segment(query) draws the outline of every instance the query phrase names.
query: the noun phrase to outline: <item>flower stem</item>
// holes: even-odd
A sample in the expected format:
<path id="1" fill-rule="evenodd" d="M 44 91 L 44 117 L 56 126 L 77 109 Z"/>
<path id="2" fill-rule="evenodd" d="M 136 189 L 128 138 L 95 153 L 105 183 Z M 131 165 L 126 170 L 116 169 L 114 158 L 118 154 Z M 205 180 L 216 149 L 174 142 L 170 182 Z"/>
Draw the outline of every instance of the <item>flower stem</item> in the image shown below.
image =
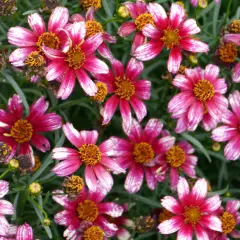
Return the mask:
<path id="1" fill-rule="evenodd" d="M 0 179 L 1 179 L 11 170 L 9 168 L 4 171 L 6 172 L 2 172 L 4 173 L 0 175 Z"/>
<path id="2" fill-rule="evenodd" d="M 29 201 L 39 209 L 43 214 L 45 218 L 48 218 L 48 215 L 42 207 L 42 206 L 39 205 L 32 197 L 28 197 Z"/>

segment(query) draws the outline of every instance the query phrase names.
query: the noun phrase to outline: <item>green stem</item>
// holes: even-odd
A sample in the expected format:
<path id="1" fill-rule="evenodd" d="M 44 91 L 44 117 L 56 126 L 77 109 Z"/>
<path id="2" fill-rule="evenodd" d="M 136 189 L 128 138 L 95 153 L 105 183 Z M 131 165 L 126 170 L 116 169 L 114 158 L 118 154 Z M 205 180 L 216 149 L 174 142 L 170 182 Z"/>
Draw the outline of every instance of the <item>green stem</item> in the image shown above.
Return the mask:
<path id="1" fill-rule="evenodd" d="M 230 11 L 231 3 L 232 5 L 232 0 L 229 0 L 226 13 L 223 23 L 225 25 L 227 21 L 228 16 Z"/>
<path id="2" fill-rule="evenodd" d="M 2 172 L 4 173 L 0 175 L 0 179 L 1 179 L 11 170 L 9 168 L 4 171 L 6 172 Z"/>
<path id="3" fill-rule="evenodd" d="M 104 25 L 110 22 L 113 22 L 119 18 L 116 16 L 114 17 L 109 19 L 104 22 L 103 25 Z"/>
<path id="4" fill-rule="evenodd" d="M 28 198 L 28 199 L 31 203 L 32 201 L 32 205 L 33 204 L 43 213 L 44 217 L 48 219 L 48 215 L 44 210 L 42 207 L 42 206 L 39 205 L 33 198 L 29 197 Z"/>

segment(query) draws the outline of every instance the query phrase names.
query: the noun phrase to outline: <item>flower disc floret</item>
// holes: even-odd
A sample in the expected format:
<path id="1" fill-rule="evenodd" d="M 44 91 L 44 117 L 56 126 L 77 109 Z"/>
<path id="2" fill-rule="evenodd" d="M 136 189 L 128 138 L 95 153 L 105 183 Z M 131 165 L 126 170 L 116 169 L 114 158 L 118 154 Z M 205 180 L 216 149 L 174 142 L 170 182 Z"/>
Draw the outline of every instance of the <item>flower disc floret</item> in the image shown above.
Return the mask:
<path id="1" fill-rule="evenodd" d="M 231 24 L 230 25 L 229 29 L 231 33 L 240 33 L 240 20 L 233 20 Z"/>
<path id="2" fill-rule="evenodd" d="M 86 240 L 103 240 L 104 238 L 104 233 L 100 227 L 97 226 L 93 226 L 84 231 L 83 235 L 83 239 Z"/>
<path id="3" fill-rule="evenodd" d="M 148 24 L 150 24 L 154 25 L 154 20 L 152 15 L 148 13 L 143 13 L 145 14 L 140 14 L 135 20 L 135 22 L 137 30 L 142 31 L 144 27 Z"/>
<path id="4" fill-rule="evenodd" d="M 219 58 L 224 62 L 229 63 L 233 63 L 235 61 L 238 54 L 238 51 L 237 46 L 231 43 L 226 43 L 222 45 L 221 45 L 219 49 Z"/>
<path id="5" fill-rule="evenodd" d="M 33 51 L 33 52 L 29 54 L 24 62 L 28 67 L 39 67 L 43 66 L 45 62 L 44 58 L 40 53 L 39 51 Z"/>
<path id="6" fill-rule="evenodd" d="M 86 200 L 83 202 L 79 203 L 77 209 L 78 217 L 83 220 L 88 220 L 86 221 L 94 222 L 96 219 L 98 215 L 98 208 L 96 204 L 92 201 L 90 200 Z"/>
<path id="7" fill-rule="evenodd" d="M 121 98 L 121 99 L 130 100 L 131 96 L 133 96 L 135 93 L 135 87 L 133 83 L 127 78 L 125 76 L 121 77 L 120 76 L 115 78 L 115 94 Z"/>
<path id="8" fill-rule="evenodd" d="M 99 102 L 103 102 L 105 98 L 108 93 L 107 85 L 106 84 L 101 82 L 97 82 L 96 85 L 97 89 L 97 93 L 95 94 L 96 95 L 90 98 L 92 99 Z"/>
<path id="9" fill-rule="evenodd" d="M 222 223 L 222 229 L 224 234 L 228 234 L 232 232 L 234 229 L 236 225 L 236 221 L 233 215 L 227 212 L 224 212 L 220 218 Z"/>
<path id="10" fill-rule="evenodd" d="M 173 146 L 171 149 L 170 148 L 166 154 L 166 160 L 171 166 L 176 168 L 181 166 L 185 161 L 186 159 L 186 155 L 183 149 L 178 146 Z"/>
<path id="11" fill-rule="evenodd" d="M 79 151 L 80 157 L 83 162 L 87 165 L 96 165 L 101 159 L 101 153 L 98 147 L 94 144 L 84 144 L 80 147 Z"/>
<path id="12" fill-rule="evenodd" d="M 80 3 L 83 8 L 87 9 L 91 7 L 92 6 L 93 6 L 95 10 L 96 10 L 102 7 L 101 0 L 81 0 Z"/>
<path id="13" fill-rule="evenodd" d="M 80 45 L 77 45 L 73 47 L 67 52 L 67 57 L 65 59 L 66 62 L 68 63 L 69 67 L 75 69 L 73 70 L 77 70 L 82 67 L 85 62 L 86 58 L 84 53 L 82 51 Z"/>
<path id="14" fill-rule="evenodd" d="M 71 193 L 75 194 L 80 192 L 82 190 L 84 186 L 84 182 L 82 178 L 78 176 L 72 175 L 72 176 L 64 180 L 63 186 L 65 190 L 66 193 Z"/>
<path id="15" fill-rule="evenodd" d="M 154 156 L 154 152 L 151 145 L 149 143 L 143 142 L 141 142 L 136 144 L 135 143 L 134 148 L 133 155 L 135 160 L 137 163 L 141 163 L 143 164 L 148 163 L 153 160 Z"/>
<path id="16" fill-rule="evenodd" d="M 194 225 L 195 225 L 199 222 L 201 218 L 201 214 L 200 210 L 198 206 L 185 206 L 184 210 L 185 210 L 183 215 L 185 219 L 184 218 L 184 222 L 187 224 L 188 223 Z"/>
<path id="17" fill-rule="evenodd" d="M 198 100 L 202 102 L 205 102 L 209 100 L 213 97 L 215 93 L 213 84 L 207 80 L 203 79 L 194 84 L 193 92 L 195 96 L 197 99 Z"/>
<path id="18" fill-rule="evenodd" d="M 104 31 L 102 25 L 98 22 L 94 20 L 88 20 L 86 23 L 86 36 L 87 38 L 95 35 L 98 33 L 103 33 Z"/>
<path id="19" fill-rule="evenodd" d="M 178 46 L 179 44 L 180 38 L 179 34 L 179 30 L 177 29 L 172 29 L 171 27 L 167 27 L 169 28 L 165 29 L 163 33 L 164 35 L 161 39 L 164 43 L 166 48 L 169 49 L 173 48 L 174 46 Z"/>
<path id="20" fill-rule="evenodd" d="M 59 49 L 60 41 L 58 37 L 55 33 L 51 32 L 46 32 L 42 34 L 38 37 L 38 40 L 36 44 L 39 48 L 41 51 L 42 46 L 45 46 L 49 48 L 55 49 Z"/>

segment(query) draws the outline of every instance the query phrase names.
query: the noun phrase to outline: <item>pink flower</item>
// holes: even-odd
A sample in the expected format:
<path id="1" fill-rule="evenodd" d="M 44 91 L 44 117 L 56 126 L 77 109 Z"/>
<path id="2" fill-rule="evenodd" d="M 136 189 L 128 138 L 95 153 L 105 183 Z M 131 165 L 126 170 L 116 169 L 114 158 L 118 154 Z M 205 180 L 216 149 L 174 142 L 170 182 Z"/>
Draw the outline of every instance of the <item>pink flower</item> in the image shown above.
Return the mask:
<path id="1" fill-rule="evenodd" d="M 220 122 L 227 110 L 228 105 L 228 101 L 223 95 L 227 90 L 227 86 L 224 79 L 218 78 L 219 73 L 219 69 L 216 65 L 208 64 L 204 71 L 200 68 L 190 69 L 185 69 L 185 75 L 177 75 L 173 81 L 173 85 L 179 88 L 181 92 L 175 96 L 171 99 L 168 105 L 168 110 L 172 115 L 173 118 L 178 119 L 177 126 L 175 130 L 178 134 L 185 131 L 195 131 L 195 130 L 201 121 L 204 129 L 208 131 L 216 127 L 217 123 Z"/>
<path id="2" fill-rule="evenodd" d="M 133 121 L 133 122 L 129 130 L 123 129 L 130 140 L 127 140 L 115 137 L 112 138 L 114 150 L 113 154 L 116 160 L 123 169 L 129 169 L 125 182 L 124 186 L 126 190 L 130 193 L 134 193 L 139 191 L 142 185 L 145 173 L 147 184 L 150 189 L 153 190 L 155 189 L 158 182 L 165 180 L 166 171 L 163 169 L 160 170 L 156 164 L 157 156 L 157 152 L 160 152 L 165 146 L 169 146 L 175 140 L 174 137 L 167 137 L 157 140 L 161 132 L 163 125 L 160 120 L 154 119 L 150 119 L 143 130 L 137 121 Z"/>
<path id="3" fill-rule="evenodd" d="M 240 83 L 240 63 L 239 63 L 234 67 L 232 77 L 233 82 Z"/>
<path id="4" fill-rule="evenodd" d="M 57 98 L 67 99 L 72 92 L 75 86 L 75 81 L 77 76 L 80 85 L 83 89 L 88 95 L 93 96 L 97 93 L 97 88 L 94 82 L 90 78 L 86 72 L 86 70 L 92 73 L 96 72 L 101 73 L 108 73 L 108 66 L 102 61 L 95 56 L 94 53 L 103 41 L 102 34 L 99 33 L 85 40 L 86 34 L 86 26 L 85 22 L 76 22 L 72 24 L 67 26 L 68 33 L 72 43 L 71 46 L 67 52 L 63 52 L 59 50 L 55 49 L 51 49 L 47 47 L 43 47 L 44 52 L 49 59 L 52 60 L 47 69 L 48 72 L 46 76 L 47 80 L 50 81 L 57 79 L 61 77 L 61 84 L 57 94 Z"/>
<path id="5" fill-rule="evenodd" d="M 104 232 L 106 237 L 113 237 L 118 229 L 115 224 L 111 223 L 107 220 L 108 217 L 117 218 L 121 216 L 123 212 L 123 208 L 119 205 L 113 202 L 102 202 L 107 195 L 107 191 L 99 187 L 98 187 L 95 192 L 88 191 L 84 188 L 76 200 L 70 201 L 67 197 L 67 195 L 64 195 L 62 191 L 58 190 L 53 192 L 53 199 L 59 204 L 64 207 L 64 210 L 60 212 L 55 215 L 55 222 L 60 225 L 67 227 L 64 233 L 65 238 L 70 235 L 76 237 L 71 239 L 80 239 L 78 237 L 81 231 L 82 227 L 88 223 L 99 226 Z"/>
<path id="6" fill-rule="evenodd" d="M 197 7 L 198 5 L 201 1 L 202 0 L 192 0 L 190 1 L 192 5 L 192 6 Z M 221 0 L 214 0 L 216 4 L 219 4 L 219 1 Z M 206 0 L 206 2 L 207 2 L 207 1 Z"/>
<path id="7" fill-rule="evenodd" d="M 72 124 L 67 123 L 63 126 L 63 130 L 67 138 L 77 149 L 62 147 L 53 149 L 53 158 L 62 161 L 56 165 L 52 171 L 56 173 L 56 175 L 61 176 L 66 176 L 71 174 L 77 171 L 83 163 L 86 165 L 85 170 L 85 180 L 87 185 L 90 190 L 95 191 L 99 180 L 99 183 L 108 191 L 110 191 L 113 185 L 113 179 L 109 171 L 125 172 L 114 160 L 109 157 L 111 154 L 112 149 L 112 145 L 111 140 L 107 140 L 103 142 L 98 146 L 96 144 L 98 136 L 98 131 L 78 131 L 74 128 Z"/>
<path id="8" fill-rule="evenodd" d="M 206 198 L 207 194 L 208 182 L 204 179 L 199 179 L 195 184 L 191 191 L 188 184 L 185 178 L 180 177 L 177 187 L 179 201 L 171 196 L 167 196 L 162 199 L 161 203 L 163 207 L 174 214 L 172 218 L 161 223 L 158 227 L 161 234 L 171 234 L 178 231 L 177 240 L 184 239 L 192 240 L 194 230 L 197 240 L 210 240 L 207 233 L 208 229 L 216 231 L 222 231 L 221 222 L 219 218 L 213 214 L 221 205 L 221 201 L 218 195 L 216 195 L 210 198 Z"/>
<path id="9" fill-rule="evenodd" d="M 227 160 L 237 160 L 240 156 L 240 131 L 239 133 L 240 125 L 240 95 L 239 91 L 234 91 L 233 93 L 229 95 L 229 102 L 232 109 L 232 113 L 231 111 L 227 111 L 222 118 L 223 126 L 218 127 L 212 131 L 212 138 L 217 142 L 224 142 L 229 141 L 224 150 L 224 154 Z"/>
<path id="10" fill-rule="evenodd" d="M 171 188 L 172 190 L 176 190 L 179 179 L 179 172 L 181 171 L 183 172 L 191 178 L 195 178 L 196 177 L 196 173 L 195 168 L 197 164 L 198 158 L 192 154 L 196 151 L 195 150 L 191 144 L 190 144 L 186 141 L 181 140 L 177 145 L 174 140 L 163 148 L 157 150 L 158 155 L 157 158 L 156 162 L 161 166 L 160 168 L 166 169 L 168 170 L 165 170 L 170 172 L 170 182 Z"/>
<path id="11" fill-rule="evenodd" d="M 112 73 L 110 70 L 108 74 L 98 74 L 95 76 L 97 80 L 106 84 L 108 89 L 108 92 L 113 94 L 107 101 L 104 106 L 103 113 L 103 124 L 109 123 L 112 117 L 116 110 L 118 105 L 120 106 L 120 110 L 122 117 L 123 122 L 128 129 L 130 127 L 132 119 L 131 109 L 129 103 L 130 103 L 137 117 L 138 121 L 140 121 L 147 115 L 147 110 L 145 105 L 141 99 L 146 100 L 150 99 L 151 91 L 151 82 L 147 80 L 137 80 L 138 76 L 142 73 L 144 67 L 142 63 L 138 61 L 133 58 L 131 58 L 126 67 L 126 72 L 124 72 L 124 68 L 123 64 L 119 61 L 115 59 L 111 60 L 113 71 Z"/>
<path id="12" fill-rule="evenodd" d="M 63 7 L 57 7 L 52 13 L 49 19 L 48 26 L 48 30 L 46 30 L 46 26 L 42 17 L 37 13 L 32 14 L 28 16 L 28 22 L 32 30 L 32 31 L 22 27 L 12 27 L 8 32 L 8 42 L 16 46 L 20 47 L 13 52 L 9 57 L 10 63 L 17 67 L 21 67 L 26 64 L 25 60 L 27 59 L 30 61 L 26 61 L 36 66 L 39 64 L 36 60 L 35 62 L 29 60 L 34 60 L 34 53 L 36 54 L 37 52 L 43 54 L 42 47 L 45 46 L 50 48 L 57 49 L 66 50 L 69 46 L 67 39 L 67 35 L 64 31 L 60 31 L 67 25 L 69 16 L 68 9 Z"/>
<path id="13" fill-rule="evenodd" d="M 9 202 L 3 199 L 2 198 L 6 195 L 9 190 L 9 186 L 8 182 L 4 181 L 5 180 L 0 180 L 0 237 L 3 236 L 7 236 L 9 229 L 10 226 L 7 220 L 4 215 L 13 215 L 14 213 L 14 209 L 13 205 Z"/>
<path id="14" fill-rule="evenodd" d="M 32 145 L 42 152 L 45 152 L 50 149 L 50 144 L 48 140 L 45 136 L 40 135 L 39 133 L 53 131 L 59 129 L 62 125 L 61 121 L 61 117 L 54 113 L 45 113 L 48 108 L 48 102 L 44 100 L 44 97 L 41 97 L 30 106 L 30 112 L 28 116 L 24 117 L 22 101 L 18 95 L 13 95 L 13 97 L 9 99 L 8 106 L 7 110 L 0 109 L 0 141 L 4 142 L 12 148 L 12 151 L 10 155 L 6 160 L 7 163 L 15 154 L 17 150 L 17 155 L 28 155 L 32 156 L 32 148 L 31 145 Z M 32 157 L 31 160 L 33 161 L 31 166 L 34 166 L 34 158 Z"/>
<path id="15" fill-rule="evenodd" d="M 183 8 L 179 5 L 175 3 L 171 5 L 169 17 L 167 15 L 165 11 L 162 6 L 156 3 L 149 3 L 148 10 L 153 16 L 155 25 L 147 24 L 143 29 L 143 33 L 146 37 L 150 38 L 150 42 L 144 44 L 136 49 L 134 56 L 138 59 L 142 61 L 150 60 L 154 58 L 161 52 L 164 47 L 171 50 L 170 53 L 167 65 L 168 71 L 172 73 L 176 73 L 180 66 L 182 59 L 182 50 L 184 50 L 196 53 L 197 52 L 208 52 L 209 49 L 207 44 L 195 39 L 192 35 L 199 33 L 200 29 L 197 25 L 195 19 L 187 19 L 185 22 L 185 12 Z"/>
<path id="16" fill-rule="evenodd" d="M 143 28 L 148 24 L 150 24 L 154 25 L 154 19 L 151 13 L 150 14 L 147 8 L 147 4 L 144 1 L 140 0 L 136 0 L 136 3 L 131 2 L 127 2 L 123 4 L 125 5 L 128 10 L 134 22 L 126 22 L 121 25 L 118 31 L 118 33 L 121 37 L 125 37 L 136 31 L 136 33 L 133 40 L 132 48 L 132 52 L 134 52 L 137 48 L 143 44 L 145 40 L 145 36 L 142 33 Z"/>
<path id="17" fill-rule="evenodd" d="M 231 34 L 226 34 L 223 39 L 224 39 L 224 41 L 233 43 L 234 44 L 238 46 L 240 46 L 240 33 L 234 33 L 236 34 L 232 33 L 229 33 Z"/>
<path id="18" fill-rule="evenodd" d="M 110 33 L 105 32 L 101 23 L 97 21 L 96 20 L 94 16 L 94 8 L 92 7 L 90 7 L 86 13 L 85 17 L 79 14 L 74 14 L 70 19 L 70 21 L 75 22 L 79 22 L 84 21 L 86 24 L 86 38 L 88 38 L 93 36 L 96 34 L 100 33 L 102 36 L 103 40 L 109 43 L 116 43 L 116 37 L 109 34 Z M 112 59 L 113 57 L 109 49 L 105 43 L 103 41 L 102 43 L 98 48 L 98 52 L 104 57 L 108 59 Z"/>
<path id="19" fill-rule="evenodd" d="M 0 239 L 3 240 L 34 240 L 33 232 L 32 228 L 29 224 L 25 223 L 25 224 L 19 226 L 11 225 L 10 224 L 8 235 L 6 236 L 7 238 Z"/>

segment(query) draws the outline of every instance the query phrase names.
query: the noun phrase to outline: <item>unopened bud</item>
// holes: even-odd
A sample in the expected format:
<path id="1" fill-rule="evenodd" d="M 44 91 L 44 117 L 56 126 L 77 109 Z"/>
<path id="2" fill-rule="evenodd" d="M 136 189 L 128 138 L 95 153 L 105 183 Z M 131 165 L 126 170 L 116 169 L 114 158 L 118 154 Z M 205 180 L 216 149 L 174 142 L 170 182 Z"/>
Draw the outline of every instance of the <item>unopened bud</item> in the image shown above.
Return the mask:
<path id="1" fill-rule="evenodd" d="M 189 56 L 189 60 L 193 65 L 197 65 L 198 64 L 198 60 L 196 55 L 193 54 Z"/>
<path id="2" fill-rule="evenodd" d="M 45 226 L 50 226 L 51 224 L 51 223 L 50 219 L 46 218 L 44 220 L 43 218 L 42 225 Z"/>
<path id="3" fill-rule="evenodd" d="M 34 196 L 38 196 L 40 193 L 42 188 L 40 184 L 36 182 L 34 182 L 30 184 L 28 188 L 29 193 Z"/>
<path id="4" fill-rule="evenodd" d="M 129 17 L 129 11 L 126 6 L 122 5 L 121 5 L 118 10 L 117 12 L 118 14 L 121 18 L 125 18 Z"/>
<path id="5" fill-rule="evenodd" d="M 11 171 L 12 170 L 13 171 L 18 169 L 19 167 L 19 163 L 17 159 L 11 159 L 8 164 L 8 165 Z"/>
<path id="6" fill-rule="evenodd" d="M 208 5 L 208 0 L 199 0 L 198 5 L 202 8 L 206 8 Z"/>
<path id="7" fill-rule="evenodd" d="M 212 147 L 213 151 L 217 152 L 220 151 L 221 147 L 220 143 L 216 142 L 214 143 L 213 143 Z"/>

